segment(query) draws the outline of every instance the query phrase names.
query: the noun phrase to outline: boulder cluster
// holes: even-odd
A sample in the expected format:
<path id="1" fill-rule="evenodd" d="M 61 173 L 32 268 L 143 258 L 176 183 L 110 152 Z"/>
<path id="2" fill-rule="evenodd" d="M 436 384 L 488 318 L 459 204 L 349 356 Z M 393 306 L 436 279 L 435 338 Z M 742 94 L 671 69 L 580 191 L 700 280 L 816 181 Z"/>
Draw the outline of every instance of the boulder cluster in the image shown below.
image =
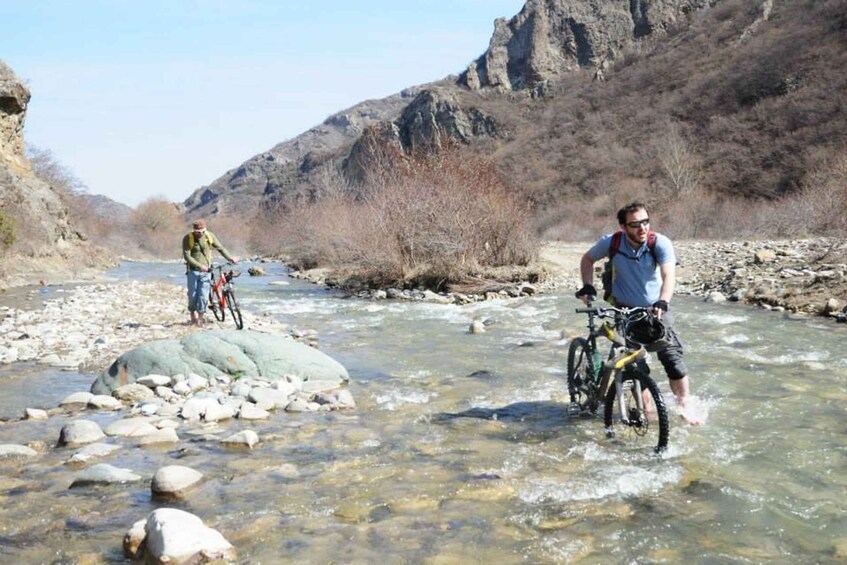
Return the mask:
<path id="1" fill-rule="evenodd" d="M 72 489 L 100 485 L 134 483 L 144 480 L 140 472 L 97 461 L 127 447 L 178 446 L 183 441 L 180 435 L 195 441 L 219 442 L 223 448 L 250 450 L 262 441 L 250 423 L 270 418 L 273 411 L 300 412 L 351 409 L 356 406 L 349 389 L 341 388 L 348 380 L 346 369 L 316 349 L 287 338 L 250 331 L 199 331 L 182 339 L 149 343 L 123 354 L 92 386 L 93 392 L 82 391 L 69 394 L 55 409 L 25 408 L 22 418 L 26 420 L 65 419 L 54 449 L 73 449 L 64 464 L 83 468 L 68 487 Z M 122 541 L 126 557 L 160 563 L 191 563 L 236 559 L 235 549 L 220 533 L 204 524 L 200 517 L 175 508 L 159 508 L 131 526 Z M 153 499 L 185 498 L 203 479 L 203 474 L 192 468 L 169 464 L 157 470 L 149 484 Z M 41 441 L 26 445 L 0 444 L 0 459 L 31 459 L 50 449 Z M 179 366 L 195 367 L 211 376 L 194 373 L 160 374 L 137 374 L 138 368 Z M 101 428 L 104 412 L 125 412 Z M 234 366 L 242 367 L 250 376 L 227 373 Z M 84 417 L 87 412 L 99 413 L 96 418 Z"/>
<path id="2" fill-rule="evenodd" d="M 786 311 L 799 314 L 830 316 L 841 322 L 847 322 L 847 246 L 840 240 L 824 238 L 817 239 L 731 242 L 685 242 L 677 244 L 679 259 L 677 293 L 701 296 L 710 302 L 738 301 L 777 311 Z"/>

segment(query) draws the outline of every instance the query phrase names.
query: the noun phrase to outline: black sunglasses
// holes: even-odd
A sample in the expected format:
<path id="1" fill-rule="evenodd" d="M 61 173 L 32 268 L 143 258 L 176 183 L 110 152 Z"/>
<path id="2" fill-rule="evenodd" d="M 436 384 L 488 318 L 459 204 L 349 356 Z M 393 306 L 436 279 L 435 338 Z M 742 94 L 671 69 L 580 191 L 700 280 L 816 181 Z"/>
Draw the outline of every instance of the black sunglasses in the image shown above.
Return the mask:
<path id="1" fill-rule="evenodd" d="M 646 226 L 650 224 L 650 222 L 649 218 L 645 218 L 645 219 L 637 221 L 631 222 L 629 222 L 626 224 L 629 228 L 636 229 L 642 226 Z"/>

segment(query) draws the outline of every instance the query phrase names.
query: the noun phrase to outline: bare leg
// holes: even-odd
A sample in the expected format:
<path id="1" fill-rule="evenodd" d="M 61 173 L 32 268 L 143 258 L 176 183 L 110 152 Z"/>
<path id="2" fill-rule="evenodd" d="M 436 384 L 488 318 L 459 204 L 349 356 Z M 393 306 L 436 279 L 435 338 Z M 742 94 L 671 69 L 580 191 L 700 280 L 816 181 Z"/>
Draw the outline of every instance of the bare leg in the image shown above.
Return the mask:
<path id="1" fill-rule="evenodd" d="M 198 313 L 197 316 L 197 324 L 199 327 L 203 327 L 205 323 L 204 317 L 204 313 Z"/>
<path id="2" fill-rule="evenodd" d="M 692 425 L 699 425 L 703 423 L 705 419 L 691 413 L 685 409 L 690 408 L 690 386 L 688 376 L 682 378 L 669 381 L 670 387 L 681 410 L 681 417 L 687 422 Z"/>
<path id="3" fill-rule="evenodd" d="M 198 319 L 197 315 L 198 316 L 196 311 L 191 311 L 190 314 L 191 320 L 190 318 L 190 323 L 193 327 L 198 325 L 197 319 Z"/>

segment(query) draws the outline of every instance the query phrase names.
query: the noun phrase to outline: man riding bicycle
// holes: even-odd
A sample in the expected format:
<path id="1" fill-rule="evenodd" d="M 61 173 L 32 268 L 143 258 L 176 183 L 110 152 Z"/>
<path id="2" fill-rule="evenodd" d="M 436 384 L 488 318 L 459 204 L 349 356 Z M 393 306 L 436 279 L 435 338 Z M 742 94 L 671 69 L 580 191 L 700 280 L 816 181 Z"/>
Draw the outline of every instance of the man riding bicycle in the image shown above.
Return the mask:
<path id="1" fill-rule="evenodd" d="M 691 400 L 687 370 L 683 361 L 683 346 L 672 326 L 673 319 L 670 310 L 670 303 L 674 292 L 676 257 L 671 239 L 650 230 L 650 222 L 646 206 L 639 202 L 633 202 L 620 209 L 617 216 L 621 228 L 620 232 L 603 236 L 581 257 L 580 268 L 583 285 L 576 295 L 585 303 L 596 300 L 597 292 L 593 284 L 595 262 L 607 257 L 612 264 L 611 294 L 607 300 L 619 307 L 650 307 L 655 316 L 664 324 L 666 331 L 666 341 L 655 351 L 669 379 L 670 387 L 682 411 L 683 418 L 691 424 L 696 425 L 702 424 L 704 419 L 685 412 Z"/>
<path id="2" fill-rule="evenodd" d="M 187 269 L 188 308 L 191 316 L 191 325 L 199 327 L 204 326 L 204 317 L 208 304 L 208 299 L 211 282 L 210 270 L 213 249 L 217 249 L 225 258 L 233 263 L 237 263 L 239 259 L 228 252 L 211 232 L 207 231 L 205 220 L 199 219 L 193 222 L 192 231 L 185 236 L 182 243 L 183 255 Z"/>

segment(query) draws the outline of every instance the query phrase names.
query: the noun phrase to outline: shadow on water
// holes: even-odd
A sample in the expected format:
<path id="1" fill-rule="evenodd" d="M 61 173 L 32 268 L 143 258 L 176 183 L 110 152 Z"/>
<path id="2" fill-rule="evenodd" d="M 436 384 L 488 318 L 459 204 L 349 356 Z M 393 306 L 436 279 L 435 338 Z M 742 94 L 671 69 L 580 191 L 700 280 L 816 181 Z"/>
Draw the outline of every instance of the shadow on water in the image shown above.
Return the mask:
<path id="1" fill-rule="evenodd" d="M 487 435 L 513 442 L 525 442 L 536 443 L 571 434 L 571 427 L 578 417 L 570 413 L 566 404 L 550 401 L 523 401 L 496 408 L 475 407 L 461 412 L 452 413 L 444 412 L 435 414 L 432 419 L 433 423 L 447 424 L 466 419 L 474 419 L 499 422 L 503 427 L 493 431 L 489 429 L 482 432 Z"/>

